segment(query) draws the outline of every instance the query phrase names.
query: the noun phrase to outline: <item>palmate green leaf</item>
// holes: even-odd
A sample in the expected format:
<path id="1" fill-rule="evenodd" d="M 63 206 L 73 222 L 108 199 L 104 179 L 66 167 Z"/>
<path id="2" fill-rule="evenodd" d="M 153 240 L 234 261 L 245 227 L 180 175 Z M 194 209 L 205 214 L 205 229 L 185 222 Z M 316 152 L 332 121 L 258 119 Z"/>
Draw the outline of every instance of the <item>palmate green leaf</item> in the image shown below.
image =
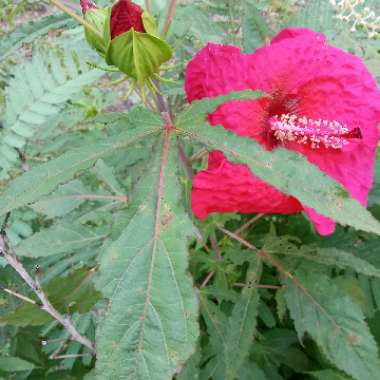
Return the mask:
<path id="1" fill-rule="evenodd" d="M 195 230 L 184 209 L 179 203 L 181 190 L 177 177 L 178 163 L 177 156 L 176 137 L 167 132 L 164 136 L 160 136 L 147 173 L 143 175 L 131 196 L 131 207 L 134 211 L 132 218 L 120 237 L 107 250 L 102 256 L 97 286 L 110 301 L 107 311 L 97 330 L 97 379 L 106 380 L 122 379 L 135 380 L 159 380 L 170 379 L 175 371 L 179 369 L 194 351 L 198 332 L 198 310 L 196 297 L 191 278 L 187 273 L 187 240 L 194 235 Z"/>
<path id="2" fill-rule="evenodd" d="M 219 126 L 211 127 L 207 124 L 200 126 L 185 125 L 185 130 L 181 124 L 176 124 L 179 133 L 186 137 L 204 144 L 209 150 L 222 150 L 230 161 L 247 164 L 256 177 L 272 185 L 284 193 L 294 196 L 307 206 L 343 225 L 348 225 L 364 231 L 380 234 L 380 223 L 364 208 L 355 200 L 349 197 L 346 189 L 334 180 L 320 171 L 317 167 L 309 163 L 306 158 L 295 152 L 286 149 L 280 148 L 270 152 L 262 148 L 255 140 L 241 137 Z"/>
<path id="3" fill-rule="evenodd" d="M 360 307 L 334 285 L 328 276 L 311 271 L 306 271 L 304 266 L 303 270 L 295 271 L 296 281 L 285 278 L 284 283 L 287 287 L 285 297 L 298 334 L 301 338 L 307 332 L 315 340 L 322 351 L 333 365 L 352 376 L 358 380 L 372 380 L 378 377 L 380 366 L 376 343 L 371 335 Z"/>
<path id="4" fill-rule="evenodd" d="M 77 172 L 85 170 L 94 165 L 98 160 L 111 154 L 117 149 L 124 148 L 148 136 L 158 132 L 161 126 L 161 120 L 158 116 L 139 108 L 137 108 L 128 114 L 129 118 L 125 125 L 126 129 L 120 135 L 109 138 L 102 142 L 89 146 L 84 146 L 67 152 L 55 159 L 36 167 L 17 178 L 9 184 L 0 197 L 0 216 L 15 209 L 37 201 L 43 196 L 51 192 L 60 184 L 69 181 Z M 132 127 L 138 124 L 138 130 Z"/>
<path id="5" fill-rule="evenodd" d="M 92 227 L 83 225 L 79 223 L 66 222 L 53 225 L 35 234 L 28 238 L 21 241 L 15 248 L 16 254 L 20 256 L 35 257 L 43 257 L 68 252 L 72 252 L 92 245 L 97 243 L 100 244 L 107 236 L 107 230 L 103 228 L 102 230 L 97 230 Z"/>

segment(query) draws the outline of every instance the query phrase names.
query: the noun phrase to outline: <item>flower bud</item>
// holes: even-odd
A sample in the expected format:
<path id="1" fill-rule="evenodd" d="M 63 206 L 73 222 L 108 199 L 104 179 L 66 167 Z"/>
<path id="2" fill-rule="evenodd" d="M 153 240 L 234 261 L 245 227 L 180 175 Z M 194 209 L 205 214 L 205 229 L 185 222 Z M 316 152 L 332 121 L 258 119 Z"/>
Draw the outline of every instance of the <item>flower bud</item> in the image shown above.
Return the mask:
<path id="1" fill-rule="evenodd" d="M 129 0 L 119 0 L 111 9 L 108 22 L 110 26 L 109 41 L 106 57 L 107 63 L 118 67 L 121 71 L 142 84 L 151 76 L 158 71 L 161 64 L 170 59 L 172 55 L 172 50 L 165 40 L 161 39 L 158 34 L 154 21 L 150 14 Z"/>
<path id="2" fill-rule="evenodd" d="M 140 32 L 144 33 L 145 29 L 143 23 L 142 15 L 143 13 L 143 9 L 129 0 L 120 0 L 112 7 L 110 24 L 111 32 L 111 37 L 112 39 L 128 31 L 133 28 L 136 32 Z"/>
<path id="3" fill-rule="evenodd" d="M 172 54 L 172 50 L 165 40 L 161 39 L 158 33 L 154 20 L 151 15 L 136 4 L 129 0 L 120 0 L 111 7 L 100 9 L 90 0 L 81 0 L 82 11 L 84 15 L 85 21 L 99 31 L 99 35 L 88 29 L 85 29 L 86 38 L 89 44 L 105 57 L 107 63 L 117 67 L 129 77 L 138 81 L 141 85 L 151 76 L 157 72 L 162 64 L 171 58 Z"/>
<path id="4" fill-rule="evenodd" d="M 96 30 L 99 31 L 99 34 L 94 33 L 91 29 L 85 28 L 85 36 L 87 41 L 91 47 L 97 50 L 100 54 L 105 55 L 106 51 L 106 46 L 104 36 L 105 25 L 108 13 L 106 9 L 97 8 L 96 4 L 89 0 L 81 0 L 80 3 L 81 3 L 82 11 L 85 21 L 90 25 Z"/>

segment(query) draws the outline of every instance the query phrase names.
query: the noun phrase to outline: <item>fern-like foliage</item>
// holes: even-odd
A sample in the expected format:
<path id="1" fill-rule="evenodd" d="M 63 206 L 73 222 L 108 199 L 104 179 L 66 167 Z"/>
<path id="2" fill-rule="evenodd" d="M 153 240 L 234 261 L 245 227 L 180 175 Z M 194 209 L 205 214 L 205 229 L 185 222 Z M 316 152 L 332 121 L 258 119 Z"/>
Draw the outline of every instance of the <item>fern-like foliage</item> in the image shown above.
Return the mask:
<path id="1" fill-rule="evenodd" d="M 9 173 L 10 169 L 19 163 L 21 153 L 27 142 L 42 128 L 48 125 L 50 119 L 58 114 L 68 100 L 85 86 L 90 84 L 97 80 L 103 73 L 99 70 L 90 68 L 81 57 L 66 50 L 61 51 L 37 52 L 31 61 L 26 62 L 19 66 L 15 67 L 14 75 L 10 82 L 6 92 L 6 110 L 4 119 L 3 130 L 0 136 L 0 178 L 4 178 Z"/>

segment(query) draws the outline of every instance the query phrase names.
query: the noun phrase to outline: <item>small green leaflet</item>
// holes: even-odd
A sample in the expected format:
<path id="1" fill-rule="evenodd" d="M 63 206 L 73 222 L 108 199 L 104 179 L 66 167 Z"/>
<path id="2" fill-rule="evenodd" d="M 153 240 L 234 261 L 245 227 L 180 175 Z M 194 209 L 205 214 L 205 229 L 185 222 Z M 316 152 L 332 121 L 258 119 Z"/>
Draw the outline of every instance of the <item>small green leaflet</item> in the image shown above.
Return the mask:
<path id="1" fill-rule="evenodd" d="M 52 191 L 60 184 L 72 179 L 77 172 L 85 170 L 92 166 L 101 158 L 112 154 L 114 150 L 124 148 L 152 134 L 158 133 L 162 124 L 160 117 L 140 108 L 137 108 L 128 114 L 131 125 L 126 124 L 126 129 L 118 136 L 111 137 L 100 143 L 89 146 L 85 146 L 66 152 L 61 156 L 46 163 L 36 167 L 12 181 L 1 195 L 0 200 L 0 216 L 15 209 L 37 201 L 44 195 L 48 194 Z M 131 128 L 138 124 L 138 129 Z"/>
<path id="2" fill-rule="evenodd" d="M 60 217 L 65 215 L 81 205 L 85 200 L 80 198 L 80 195 L 86 193 L 86 189 L 81 181 L 77 179 L 75 179 L 63 185 L 59 186 L 55 192 L 48 196 L 43 198 L 37 202 L 31 205 L 31 208 L 37 212 L 41 213 L 45 215 L 49 218 Z"/>
<path id="3" fill-rule="evenodd" d="M 68 222 L 64 223 L 58 223 L 33 235 L 30 237 L 21 241 L 15 248 L 16 254 L 20 256 L 35 257 L 41 257 L 64 253 L 72 252 L 80 249 L 89 247 L 94 244 L 100 244 L 107 236 L 107 230 L 103 227 L 100 231 L 95 229 L 92 227 L 83 225 L 79 223 Z"/>
<path id="4" fill-rule="evenodd" d="M 274 234 L 269 234 L 265 237 L 263 248 L 269 253 L 273 253 L 288 256 L 298 257 L 310 261 L 329 266 L 333 266 L 342 269 L 352 269 L 358 273 L 368 276 L 372 276 L 380 278 L 380 269 L 370 263 L 364 259 L 342 249 L 338 249 L 333 247 L 329 248 L 325 248 L 309 245 L 303 245 L 299 247 L 291 241 L 293 239 L 288 236 L 277 236 Z"/>
<path id="5" fill-rule="evenodd" d="M 234 307 L 228 322 L 225 345 L 223 346 L 225 374 L 222 379 L 229 380 L 233 380 L 238 377 L 239 371 L 249 353 L 251 347 L 253 343 L 254 335 L 256 328 L 258 309 L 260 296 L 257 288 L 252 286 L 260 280 L 261 274 L 261 267 L 262 265 L 260 260 L 255 261 L 253 260 L 248 268 L 245 282 L 248 286 L 243 289 L 239 298 Z"/>
<path id="6" fill-rule="evenodd" d="M 215 356 L 209 368 L 209 375 L 216 379 L 233 380 L 238 377 L 239 372 L 243 366 L 245 360 L 248 355 L 252 345 L 256 328 L 256 321 L 258 312 L 259 294 L 256 287 L 251 286 L 247 286 L 240 293 L 231 314 L 228 318 L 210 301 L 203 294 L 202 301 L 202 315 L 207 325 L 212 351 Z M 252 255 L 251 258 L 245 281 L 247 285 L 253 285 L 260 280 L 262 266 L 261 261 L 256 261 Z"/>
<path id="7" fill-rule="evenodd" d="M 99 380 L 111 380 L 124 378 L 130 380 L 155 380 L 170 379 L 176 370 L 181 367 L 194 351 L 198 333 L 198 306 L 192 281 L 187 272 L 187 240 L 194 235 L 194 228 L 180 202 L 181 188 L 178 183 L 177 174 L 178 167 L 176 137 L 167 130 L 165 136 L 159 136 L 148 172 L 143 176 L 131 195 L 131 208 L 134 212 L 133 216 L 120 237 L 102 254 L 97 286 L 110 301 L 107 311 L 97 329 L 97 352 L 96 375 Z"/>
<path id="8" fill-rule="evenodd" d="M 311 271 L 307 272 L 304 267 L 303 271 L 296 272 L 295 276 L 298 280 L 297 282 L 286 278 L 283 284 L 287 286 L 285 297 L 298 334 L 301 339 L 306 331 L 311 335 L 328 359 L 340 369 L 358 380 L 373 380 L 377 378 L 380 370 L 380 361 L 378 357 L 377 347 L 366 323 L 365 318 L 359 306 L 337 288 L 327 275 Z"/>
<path id="9" fill-rule="evenodd" d="M 35 364 L 26 361 L 17 357 L 7 357 L 1 356 L 0 359 L 0 372 L 8 372 L 12 373 L 14 372 L 29 371 L 29 372 L 33 370 L 35 366 L 33 365 Z"/>

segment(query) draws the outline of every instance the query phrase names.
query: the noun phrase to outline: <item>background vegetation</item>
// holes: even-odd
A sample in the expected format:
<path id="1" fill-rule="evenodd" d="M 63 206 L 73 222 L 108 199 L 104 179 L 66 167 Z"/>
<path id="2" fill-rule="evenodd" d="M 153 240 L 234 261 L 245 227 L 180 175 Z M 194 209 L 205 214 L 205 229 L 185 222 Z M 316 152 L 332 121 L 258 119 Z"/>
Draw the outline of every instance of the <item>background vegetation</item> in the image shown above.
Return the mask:
<path id="1" fill-rule="evenodd" d="M 138 106 L 141 102 L 136 93 L 125 99 L 128 83 L 115 83 L 120 75 L 95 68 L 101 61 L 85 42 L 82 28 L 47 2 L 34 0 L 0 0 L 0 102 L 2 123 L 0 133 L 0 212 L 3 219 L 11 211 L 6 228 L 8 243 L 35 283 L 40 285 L 55 309 L 70 322 L 81 336 L 96 344 L 96 360 L 91 348 L 72 339 L 67 329 L 42 309 L 39 299 L 16 271 L 0 256 L 0 379 L 54 380 L 107 379 L 155 379 L 274 380 L 373 380 L 380 379 L 380 237 L 370 232 L 379 231 L 377 223 L 347 202 L 336 218 L 352 227 L 339 227 L 331 237 L 318 237 L 303 214 L 288 216 L 222 214 L 201 222 L 192 217 L 189 208 L 190 172 L 205 167 L 204 140 L 221 147 L 224 137 L 193 128 L 205 123 L 205 115 L 224 100 L 189 108 L 176 119 L 176 126 L 194 134 L 194 139 L 168 137 L 159 132 L 164 120 Z M 299 0 L 179 0 L 168 38 L 176 53 L 172 66 L 163 75 L 176 83 L 160 85 L 172 113 L 177 115 L 186 108 L 183 86 L 185 63 L 208 41 L 235 44 L 250 53 L 285 26 L 305 26 L 326 34 L 330 43 L 360 56 L 380 83 L 380 3 L 376 0 L 357 1 Z M 162 177 L 162 144 L 169 144 L 162 198 L 163 206 L 159 222 L 161 227 L 153 267 L 149 267 L 152 251 L 148 249 L 154 232 L 157 185 Z M 326 200 L 323 187 L 332 185 L 315 176 L 309 194 L 321 210 L 332 210 L 334 199 Z M 377 164 L 374 187 L 369 200 L 370 212 L 380 221 L 380 168 Z M 273 172 L 268 172 L 268 182 L 281 170 L 296 183 L 301 180 L 275 155 Z M 153 13 L 161 26 L 165 22 L 168 0 L 151 0 Z M 248 158 L 256 148 L 231 139 L 229 148 Z M 191 160 L 190 170 L 177 161 L 178 147 Z M 142 258 L 129 267 L 134 253 L 141 248 Z M 72 0 L 65 2 L 79 13 L 79 4 Z M 147 310 L 141 307 L 147 299 L 153 300 Z M 138 350 L 139 342 L 144 342 L 144 354 Z M 189 261 L 191 276 L 185 273 Z"/>

